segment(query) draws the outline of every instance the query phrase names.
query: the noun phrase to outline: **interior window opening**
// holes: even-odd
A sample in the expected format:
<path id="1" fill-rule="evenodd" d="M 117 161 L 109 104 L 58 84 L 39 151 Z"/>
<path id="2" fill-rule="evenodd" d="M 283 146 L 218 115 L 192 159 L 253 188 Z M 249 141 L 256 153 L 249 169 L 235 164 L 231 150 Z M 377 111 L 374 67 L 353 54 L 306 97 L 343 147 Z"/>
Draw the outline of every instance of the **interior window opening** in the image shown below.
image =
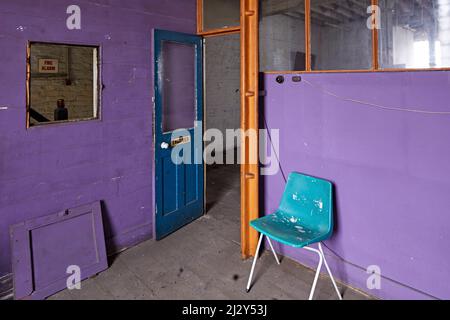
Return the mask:
<path id="1" fill-rule="evenodd" d="M 27 101 L 28 123 L 30 127 L 38 125 L 93 119 L 98 118 L 98 106 L 99 102 L 98 85 L 98 47 L 73 45 L 40 43 L 30 43 L 28 53 L 28 97 Z"/>

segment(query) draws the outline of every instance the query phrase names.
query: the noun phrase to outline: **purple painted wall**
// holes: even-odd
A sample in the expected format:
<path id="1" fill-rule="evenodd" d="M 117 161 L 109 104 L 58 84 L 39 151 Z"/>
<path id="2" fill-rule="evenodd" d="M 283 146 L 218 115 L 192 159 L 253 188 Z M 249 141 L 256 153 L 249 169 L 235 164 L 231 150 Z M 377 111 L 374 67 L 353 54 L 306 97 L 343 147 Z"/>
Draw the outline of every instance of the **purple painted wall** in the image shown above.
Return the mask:
<path id="1" fill-rule="evenodd" d="M 381 298 L 450 298 L 450 251 L 448 247 L 450 240 L 450 142 L 450 115 L 430 115 L 384 110 L 345 101 L 329 94 L 334 93 L 341 97 L 361 100 L 389 107 L 394 107 L 450 111 L 450 72 L 404 72 L 393 73 L 316 74 L 302 75 L 309 83 L 293 83 L 289 75 L 282 86 L 275 82 L 276 75 L 266 75 L 265 115 L 269 128 L 280 128 L 280 160 L 285 173 L 296 171 L 328 179 L 335 183 L 337 208 L 335 236 L 326 244 L 349 263 L 342 262 L 328 250 L 329 259 L 337 277 L 343 281 Z M 282 174 L 264 178 L 265 213 L 271 213 L 278 206 L 284 187 Z M 367 273 L 350 263 L 366 268 L 371 265 L 379 265 L 384 277 L 381 290 L 368 290 L 366 286 Z M 308 265 L 317 266 L 317 259 L 305 252 L 279 247 L 281 252 Z"/>
<path id="2" fill-rule="evenodd" d="M 153 73 L 151 33 L 154 28 L 194 33 L 196 24 L 196 0 L 76 0 L 82 12 L 82 30 L 69 31 L 66 27 L 66 9 L 74 1 L 64 0 L 1 0 L 0 5 L 0 58 L 2 66 L 0 76 L 0 275 L 10 272 L 9 226 L 28 219 L 43 216 L 98 200 L 104 200 L 103 214 L 109 253 L 137 243 L 152 236 L 153 209 L 152 205 L 152 117 Z M 26 85 L 26 53 L 27 41 L 37 41 L 101 45 L 102 75 L 105 88 L 102 94 L 101 120 L 59 125 L 51 125 L 26 129 L 25 89 Z"/>

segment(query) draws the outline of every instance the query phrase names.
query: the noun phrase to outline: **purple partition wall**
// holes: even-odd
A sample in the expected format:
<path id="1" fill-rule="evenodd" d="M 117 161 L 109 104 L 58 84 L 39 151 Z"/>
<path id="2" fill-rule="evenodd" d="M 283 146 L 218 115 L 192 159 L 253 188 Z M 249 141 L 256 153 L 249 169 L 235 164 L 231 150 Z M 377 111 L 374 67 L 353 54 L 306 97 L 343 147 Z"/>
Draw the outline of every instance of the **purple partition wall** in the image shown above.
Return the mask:
<path id="1" fill-rule="evenodd" d="M 47 0 L 43 1 L 21 0 L 1 0 L 0 5 L 0 47 L 2 66 L 0 73 L 0 276 L 11 271 L 8 227 L 13 224 L 98 200 L 103 200 L 103 213 L 108 251 L 113 252 L 152 237 L 152 117 L 153 73 L 151 33 L 154 28 L 194 33 L 196 24 L 196 0 L 99 0 L 91 1 Z M 51 125 L 26 129 L 26 50 L 28 41 L 100 45 L 103 89 L 101 111 L 101 120 L 57 125 Z M 77 4 L 81 9 L 81 30 L 68 30 L 66 26 L 67 6 Z"/>
<path id="2" fill-rule="evenodd" d="M 448 247 L 450 240 L 450 142 L 450 115 L 433 115 L 386 110 L 345 100 L 349 98 L 387 107 L 445 111 L 450 112 L 450 72 L 405 72 L 399 73 L 313 74 L 302 76 L 305 81 L 294 84 L 289 75 L 282 86 L 275 81 L 276 75 L 266 75 L 265 117 L 269 128 L 280 129 L 280 160 L 285 173 L 297 171 L 332 180 L 336 188 L 336 232 L 327 245 L 346 262 L 340 260 L 327 249 L 331 266 L 339 279 L 374 295 L 384 298 L 450 298 L 450 251 Z M 282 175 L 264 177 L 264 211 L 269 214 L 278 206 L 284 186 Z M 381 290 L 368 290 L 366 286 L 367 275 L 364 269 L 372 265 L 380 266 L 383 277 Z M 311 266 L 318 264 L 315 258 L 302 251 L 279 247 L 280 251 L 297 260 Z"/>

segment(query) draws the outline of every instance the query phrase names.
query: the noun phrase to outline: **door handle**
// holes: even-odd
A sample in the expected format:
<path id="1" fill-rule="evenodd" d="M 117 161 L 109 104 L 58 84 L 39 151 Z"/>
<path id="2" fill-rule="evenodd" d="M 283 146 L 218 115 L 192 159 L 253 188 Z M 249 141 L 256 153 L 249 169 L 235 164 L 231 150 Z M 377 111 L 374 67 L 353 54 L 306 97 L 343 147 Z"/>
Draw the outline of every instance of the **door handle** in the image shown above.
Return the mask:
<path id="1" fill-rule="evenodd" d="M 170 146 L 167 142 L 162 142 L 161 145 L 161 149 L 169 149 L 169 145 Z"/>

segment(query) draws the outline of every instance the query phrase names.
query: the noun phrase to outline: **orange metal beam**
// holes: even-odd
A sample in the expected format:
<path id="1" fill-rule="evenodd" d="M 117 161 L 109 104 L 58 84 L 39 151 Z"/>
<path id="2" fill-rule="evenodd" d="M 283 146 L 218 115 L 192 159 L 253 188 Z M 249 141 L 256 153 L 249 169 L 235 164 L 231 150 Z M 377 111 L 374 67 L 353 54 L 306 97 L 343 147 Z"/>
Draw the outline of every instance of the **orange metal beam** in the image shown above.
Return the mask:
<path id="1" fill-rule="evenodd" d="M 197 34 L 199 34 L 203 32 L 203 0 L 197 0 Z"/>
<path id="2" fill-rule="evenodd" d="M 305 43 L 306 67 L 306 71 L 311 71 L 311 58 L 312 60 L 311 51 L 311 19 L 310 0 L 305 0 L 305 39 L 306 45 Z"/>
<path id="3" fill-rule="evenodd" d="M 375 70 L 323 70 L 303 71 L 299 70 L 299 71 L 286 70 L 276 71 L 265 71 L 264 74 L 307 74 L 330 73 L 367 73 L 390 72 L 414 72 L 437 71 L 450 71 L 450 67 L 445 67 L 441 68 L 414 68 L 406 69 L 394 68 L 390 68 Z"/>
<path id="4" fill-rule="evenodd" d="M 258 0 L 241 0 L 241 128 L 245 133 L 254 130 L 254 135 L 249 137 L 243 134 L 241 141 L 242 154 L 241 175 L 241 245 L 242 255 L 244 259 L 253 256 L 257 246 L 258 238 L 257 232 L 249 226 L 249 222 L 259 217 L 259 176 L 258 153 L 258 131 L 259 127 L 258 118 L 258 98 L 259 90 L 258 86 L 259 68 L 259 37 Z"/>
<path id="5" fill-rule="evenodd" d="M 379 65 L 379 34 L 379 30 L 375 27 L 373 27 L 372 32 L 372 57 L 373 55 L 372 68 L 374 70 L 379 70 L 380 66 Z M 378 5 L 378 0 L 372 0 L 372 8 L 373 22 L 373 26 L 377 26 L 379 22 L 378 20 L 377 22 L 377 13 L 376 13 L 374 8 L 379 6 Z"/>
<path id="6" fill-rule="evenodd" d="M 239 33 L 241 29 L 240 26 L 236 26 L 238 27 L 229 27 L 225 28 L 208 30 L 209 31 L 198 32 L 198 35 L 200 35 L 205 37 L 218 36 L 230 34 L 234 34 Z"/>

